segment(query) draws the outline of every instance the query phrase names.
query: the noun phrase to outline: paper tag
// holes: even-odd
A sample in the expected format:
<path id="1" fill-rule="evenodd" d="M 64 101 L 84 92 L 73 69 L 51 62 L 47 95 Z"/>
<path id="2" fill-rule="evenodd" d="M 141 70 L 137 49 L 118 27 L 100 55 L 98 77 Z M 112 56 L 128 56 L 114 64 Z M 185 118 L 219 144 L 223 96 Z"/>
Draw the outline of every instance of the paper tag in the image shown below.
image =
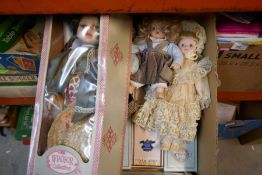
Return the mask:
<path id="1" fill-rule="evenodd" d="M 236 44 L 235 42 L 231 48 L 231 50 L 243 50 L 243 51 L 247 49 L 248 47 L 248 45 L 239 43 L 236 42 Z"/>

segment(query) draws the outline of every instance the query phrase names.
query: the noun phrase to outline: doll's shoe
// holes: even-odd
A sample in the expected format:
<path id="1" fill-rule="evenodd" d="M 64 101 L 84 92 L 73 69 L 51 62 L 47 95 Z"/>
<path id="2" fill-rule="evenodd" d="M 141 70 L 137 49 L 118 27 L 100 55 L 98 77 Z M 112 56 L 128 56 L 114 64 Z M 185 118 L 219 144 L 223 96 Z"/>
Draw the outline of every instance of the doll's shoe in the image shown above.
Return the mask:
<path id="1" fill-rule="evenodd" d="M 134 89 L 133 98 L 136 103 L 140 105 L 144 104 L 145 100 L 144 98 L 146 93 L 144 87 L 139 87 L 141 88 L 136 88 Z"/>
<path id="2" fill-rule="evenodd" d="M 155 91 L 156 95 L 155 95 L 157 99 L 164 99 L 165 95 L 165 90 L 163 89 L 156 89 L 156 93 Z"/>

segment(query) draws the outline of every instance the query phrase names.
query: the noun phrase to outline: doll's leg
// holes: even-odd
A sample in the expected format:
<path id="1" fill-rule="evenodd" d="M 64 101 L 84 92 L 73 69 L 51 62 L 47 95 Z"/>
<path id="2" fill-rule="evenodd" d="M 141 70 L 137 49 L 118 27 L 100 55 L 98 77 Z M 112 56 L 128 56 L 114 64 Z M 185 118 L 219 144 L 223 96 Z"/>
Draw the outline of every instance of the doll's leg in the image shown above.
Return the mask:
<path id="1" fill-rule="evenodd" d="M 128 116 L 130 117 L 138 111 L 145 101 L 144 97 L 145 95 L 145 90 L 143 86 L 144 85 L 133 81 L 132 80 L 129 86 L 129 99 L 130 101 L 128 105 Z"/>
<path id="2" fill-rule="evenodd" d="M 165 91 L 167 87 L 167 84 L 165 83 L 156 83 L 158 84 L 154 84 L 150 87 L 155 90 L 155 97 L 159 99 L 163 99 L 165 96 Z"/>
<path id="3" fill-rule="evenodd" d="M 129 92 L 132 96 L 134 100 L 136 103 L 141 105 L 143 104 L 145 100 L 144 99 L 145 93 L 144 84 L 139 83 L 137 82 L 131 81 L 129 88 Z"/>
<path id="4" fill-rule="evenodd" d="M 165 95 L 165 89 L 161 87 L 157 87 L 159 88 L 156 88 L 156 98 L 163 99 Z"/>

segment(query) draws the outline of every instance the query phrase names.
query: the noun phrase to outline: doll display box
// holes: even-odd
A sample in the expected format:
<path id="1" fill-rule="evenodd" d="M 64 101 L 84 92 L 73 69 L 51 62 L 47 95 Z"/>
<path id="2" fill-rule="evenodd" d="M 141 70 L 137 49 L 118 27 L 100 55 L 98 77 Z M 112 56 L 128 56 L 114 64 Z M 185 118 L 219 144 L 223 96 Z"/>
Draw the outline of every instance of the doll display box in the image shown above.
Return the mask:
<path id="1" fill-rule="evenodd" d="M 33 129 L 31 137 L 31 144 L 27 174 L 51 174 L 112 175 L 125 174 L 122 169 L 130 169 L 130 163 L 133 159 L 130 155 L 134 150 L 129 148 L 134 144 L 124 137 L 127 125 L 130 76 L 132 55 L 132 36 L 134 32 L 132 24 L 132 15 L 104 15 L 100 16 L 84 15 L 77 20 L 71 19 L 72 23 L 68 26 L 78 26 L 68 36 L 68 28 L 64 21 L 71 16 L 56 16 L 48 19 L 45 26 L 44 41 L 41 57 L 40 70 L 34 114 Z M 208 76 L 209 85 L 212 99 L 209 107 L 203 111 L 198 127 L 197 156 L 197 174 L 202 175 L 210 174 L 216 175 L 217 132 L 216 111 L 217 78 L 215 73 L 216 68 L 215 18 L 212 14 L 206 15 L 202 14 L 194 15 L 188 14 L 186 18 L 193 18 L 206 28 L 207 42 L 205 46 L 204 55 L 209 57 L 214 66 Z M 161 98 L 161 87 L 158 94 Z M 160 159 L 160 165 L 161 164 L 164 159 Z M 135 77 L 132 81 L 138 81 Z"/>
<path id="2" fill-rule="evenodd" d="M 129 73 L 129 54 L 132 30 L 130 17 L 122 15 L 107 16 L 90 15 L 68 17 L 69 26 L 73 33 L 68 41 L 68 26 L 64 20 L 67 21 L 64 17 L 57 17 L 50 18 L 46 21 L 43 48 L 41 56 L 41 61 L 35 108 L 29 160 L 27 174 L 79 174 L 120 174 L 122 169 L 124 140 L 127 117 L 127 109 Z"/>

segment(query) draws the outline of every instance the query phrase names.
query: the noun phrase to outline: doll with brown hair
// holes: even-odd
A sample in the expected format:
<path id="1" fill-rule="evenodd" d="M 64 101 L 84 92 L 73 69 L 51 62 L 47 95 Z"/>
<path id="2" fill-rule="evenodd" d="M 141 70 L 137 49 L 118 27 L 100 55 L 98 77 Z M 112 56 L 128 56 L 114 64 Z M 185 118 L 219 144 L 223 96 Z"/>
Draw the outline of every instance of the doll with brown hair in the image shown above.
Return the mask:
<path id="1" fill-rule="evenodd" d="M 174 153 L 184 152 L 184 147 L 186 142 L 194 140 L 197 129 L 197 122 L 201 116 L 201 110 L 207 108 L 210 104 L 211 101 L 207 75 L 211 70 L 212 64 L 208 57 L 201 58 L 202 46 L 206 36 L 200 37 L 196 36 L 196 32 L 193 30 L 191 31 L 185 31 L 181 33 L 178 44 L 185 58 L 184 63 L 180 69 L 174 70 L 176 71 L 173 83 L 168 89 L 164 99 L 153 99 L 146 101 L 142 108 L 137 113 L 134 119 L 135 123 L 148 130 L 159 132 L 161 139 L 161 150 L 168 150 Z M 205 35 L 205 31 L 201 26 L 192 21 L 191 25 L 201 28 L 201 32 Z"/>
<path id="2" fill-rule="evenodd" d="M 76 33 L 71 38 L 65 46 L 64 50 L 53 59 L 52 58 L 48 68 L 45 90 L 45 99 L 46 105 L 44 109 L 44 115 L 40 135 L 40 139 L 43 143 L 39 145 L 39 154 L 42 154 L 46 150 L 46 144 L 49 148 L 56 145 L 63 145 L 71 148 L 78 152 L 85 163 L 89 160 L 95 112 L 98 64 L 97 53 L 99 41 L 99 17 L 94 15 L 84 15 L 78 20 L 74 19 L 72 24 L 77 24 L 76 28 L 72 28 Z"/>
<path id="3" fill-rule="evenodd" d="M 145 18 L 142 23 L 139 27 L 139 35 L 135 39 L 132 49 L 132 54 L 138 55 L 139 63 L 138 69 L 136 73 L 131 76 L 131 84 L 135 91 L 146 85 L 148 85 L 154 90 L 156 98 L 164 98 L 165 89 L 172 83 L 173 77 L 173 69 L 180 69 L 183 63 L 183 56 L 180 50 L 173 42 L 169 42 L 168 38 L 172 24 L 171 26 L 171 22 L 160 17 L 152 17 L 150 18 Z"/>

